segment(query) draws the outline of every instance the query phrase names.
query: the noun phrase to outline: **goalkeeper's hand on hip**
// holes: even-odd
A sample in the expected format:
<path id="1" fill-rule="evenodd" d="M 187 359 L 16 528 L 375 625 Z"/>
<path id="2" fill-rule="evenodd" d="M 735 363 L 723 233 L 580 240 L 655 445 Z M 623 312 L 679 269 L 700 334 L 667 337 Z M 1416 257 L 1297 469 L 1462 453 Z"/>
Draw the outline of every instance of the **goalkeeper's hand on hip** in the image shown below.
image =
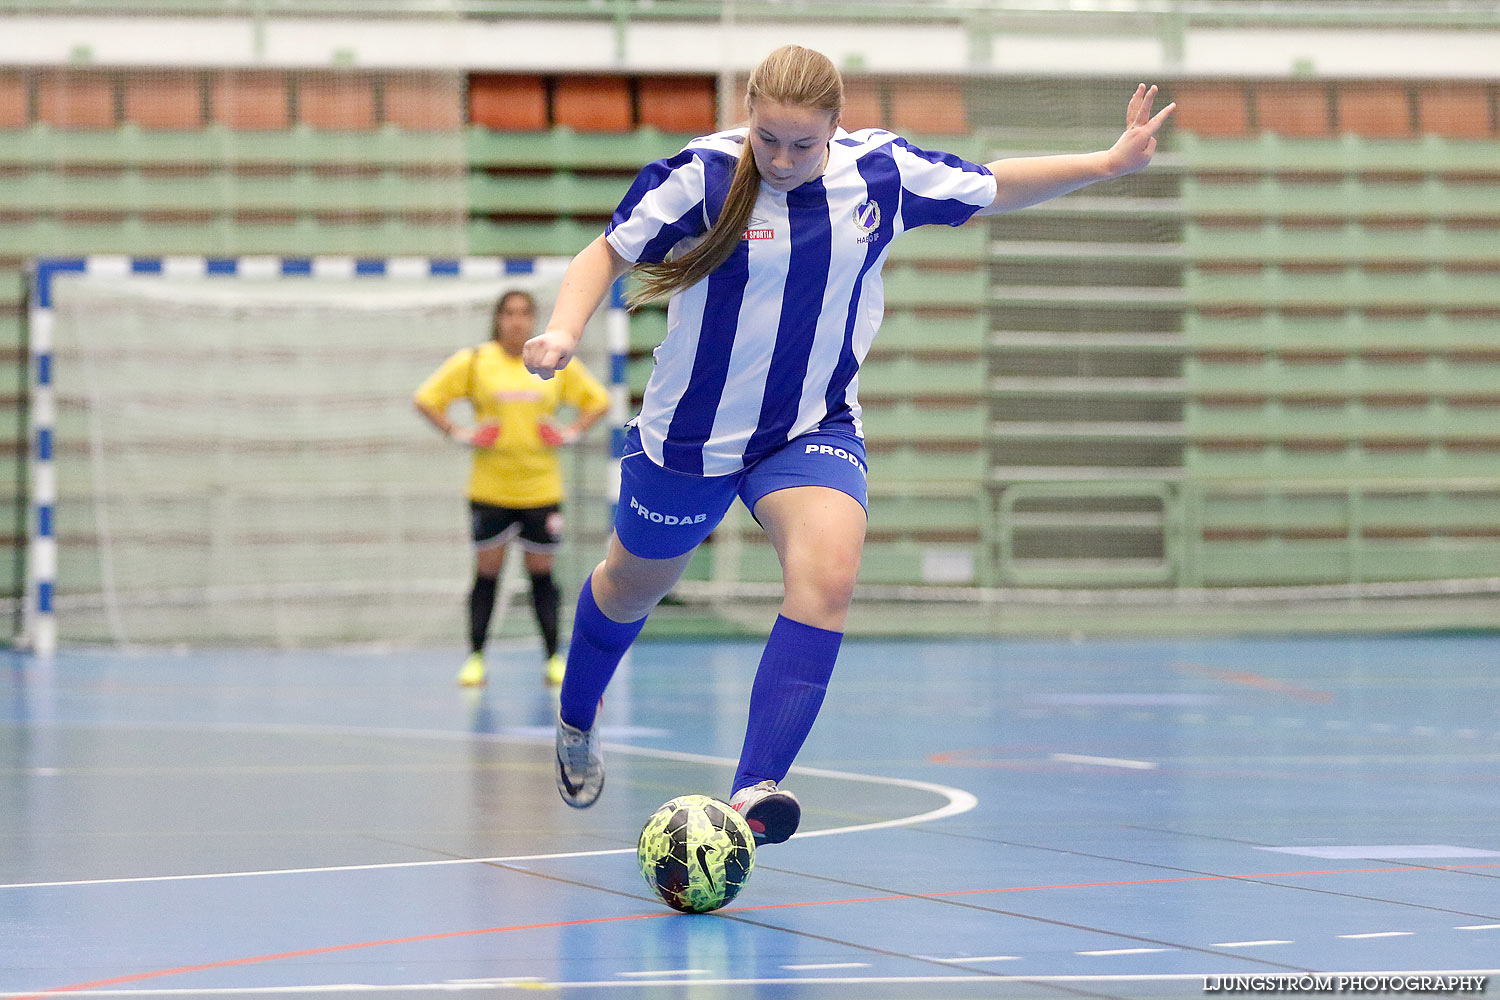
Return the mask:
<path id="1" fill-rule="evenodd" d="M 560 426 L 547 419 L 543 419 L 538 424 L 538 434 L 543 444 L 555 448 L 574 444 L 580 437 L 579 431 L 571 426 Z"/>
<path id="2" fill-rule="evenodd" d="M 453 427 L 449 432 L 449 437 L 456 442 L 474 448 L 483 449 L 492 448 L 497 441 L 500 433 L 501 425 L 497 422 L 483 422 L 471 427 Z"/>

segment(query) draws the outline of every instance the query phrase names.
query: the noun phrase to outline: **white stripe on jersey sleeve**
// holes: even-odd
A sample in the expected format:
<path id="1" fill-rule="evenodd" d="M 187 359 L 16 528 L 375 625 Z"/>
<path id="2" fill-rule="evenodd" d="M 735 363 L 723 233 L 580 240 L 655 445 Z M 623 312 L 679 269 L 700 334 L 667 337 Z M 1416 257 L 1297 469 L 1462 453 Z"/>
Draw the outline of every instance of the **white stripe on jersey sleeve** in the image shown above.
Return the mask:
<path id="1" fill-rule="evenodd" d="M 667 225 L 677 220 L 704 199 L 705 183 L 704 164 L 695 156 L 671 172 L 667 179 L 643 197 L 627 219 L 614 226 L 606 238 L 611 245 L 625 260 L 636 262 L 647 245 Z"/>
<path id="2" fill-rule="evenodd" d="M 924 198 L 934 200 L 952 200 L 979 207 L 987 206 L 993 202 L 997 192 L 997 183 L 992 173 L 961 169 L 945 163 L 935 162 L 914 153 L 907 147 L 899 143 L 892 143 L 891 150 L 902 177 L 903 186 Z"/>

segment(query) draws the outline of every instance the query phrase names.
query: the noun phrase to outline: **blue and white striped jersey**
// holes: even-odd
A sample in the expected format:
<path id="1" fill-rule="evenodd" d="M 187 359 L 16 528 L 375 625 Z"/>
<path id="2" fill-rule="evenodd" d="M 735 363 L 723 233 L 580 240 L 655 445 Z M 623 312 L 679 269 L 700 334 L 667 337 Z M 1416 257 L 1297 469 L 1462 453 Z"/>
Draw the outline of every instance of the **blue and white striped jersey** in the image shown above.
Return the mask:
<path id="1" fill-rule="evenodd" d="M 836 131 L 823 175 L 786 193 L 762 184 L 746 234 L 728 260 L 705 279 L 671 296 L 667 336 L 655 352 L 655 363 L 636 422 L 647 456 L 673 472 L 713 476 L 731 474 L 795 437 L 830 422 L 851 421 L 858 434 L 857 372 L 880 326 L 884 303 L 881 269 L 893 240 L 909 229 L 928 224 L 959 225 L 993 200 L 997 184 L 988 169 L 947 154 L 919 150 L 887 130 Z M 606 232 L 611 246 L 629 262 L 661 262 L 673 249 L 690 249 L 719 215 L 749 130 L 740 128 L 693 140 L 679 155 L 646 165 L 617 209 Z"/>

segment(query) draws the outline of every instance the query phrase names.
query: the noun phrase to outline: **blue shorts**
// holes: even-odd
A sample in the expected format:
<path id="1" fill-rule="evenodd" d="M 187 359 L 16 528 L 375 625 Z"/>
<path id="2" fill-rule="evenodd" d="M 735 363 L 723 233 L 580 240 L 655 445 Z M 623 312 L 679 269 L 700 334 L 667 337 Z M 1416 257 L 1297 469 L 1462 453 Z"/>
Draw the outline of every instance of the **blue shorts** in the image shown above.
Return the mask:
<path id="1" fill-rule="evenodd" d="M 753 515 L 759 499 L 777 490 L 801 486 L 825 486 L 846 493 L 867 507 L 867 470 L 864 443 L 848 425 L 833 425 L 804 434 L 738 472 L 725 476 L 705 477 L 673 472 L 654 463 L 642 450 L 637 430 L 633 426 L 627 433 L 624 458 L 621 463 L 621 491 L 615 517 L 615 532 L 625 549 L 638 557 L 656 559 L 674 558 L 694 549 L 718 526 L 737 495 Z"/>

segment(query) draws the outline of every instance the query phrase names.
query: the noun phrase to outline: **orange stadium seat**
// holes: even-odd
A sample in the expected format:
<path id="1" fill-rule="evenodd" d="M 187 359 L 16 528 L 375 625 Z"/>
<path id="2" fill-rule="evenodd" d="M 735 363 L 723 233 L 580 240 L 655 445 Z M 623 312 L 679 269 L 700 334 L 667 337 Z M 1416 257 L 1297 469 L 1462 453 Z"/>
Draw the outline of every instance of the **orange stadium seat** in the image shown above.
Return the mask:
<path id="1" fill-rule="evenodd" d="M 236 130 L 284 130 L 290 125 L 287 78 L 283 73 L 263 71 L 229 71 L 216 76 L 211 88 L 211 121 Z"/>
<path id="2" fill-rule="evenodd" d="M 895 131 L 929 135 L 966 135 L 970 129 L 962 85 L 957 81 L 911 80 L 896 79 L 892 81 L 890 89 L 891 109 L 890 127 Z"/>
<path id="3" fill-rule="evenodd" d="M 453 131 L 461 127 L 463 118 L 461 81 L 457 76 L 444 74 L 412 74 L 408 75 L 392 75 L 385 78 L 383 86 L 385 122 L 407 130 L 420 131 Z"/>
<path id="4" fill-rule="evenodd" d="M 891 126 L 884 109 L 883 88 L 880 82 L 867 78 L 846 78 L 844 92 L 843 127 L 850 132 L 865 128 L 887 128 Z"/>
<path id="5" fill-rule="evenodd" d="M 629 82 L 624 76 L 564 76 L 557 79 L 553 94 L 553 107 L 555 123 L 582 132 L 629 132 L 634 126 Z"/>
<path id="6" fill-rule="evenodd" d="M 1178 105 L 1171 118 L 1177 127 L 1200 135 L 1230 137 L 1248 134 L 1250 123 L 1247 90 L 1241 85 L 1226 83 L 1193 83 L 1181 85 L 1165 96 L 1168 102 L 1176 101 Z"/>
<path id="7" fill-rule="evenodd" d="M 1335 89 L 1339 131 L 1374 138 L 1403 138 L 1413 135 L 1410 93 L 1405 86 L 1386 84 L 1345 83 Z"/>
<path id="8" fill-rule="evenodd" d="M 549 127 L 548 96 L 544 80 L 537 76 L 495 75 L 475 75 L 469 79 L 469 119 L 471 123 L 498 131 L 531 131 L 544 130 Z"/>
<path id="9" fill-rule="evenodd" d="M 1265 83 L 1255 88 L 1257 126 L 1262 130 L 1286 136 L 1324 136 L 1332 133 L 1327 86 L 1322 84 L 1300 83 Z"/>
<path id="10" fill-rule="evenodd" d="M 91 72 L 62 71 L 44 73 L 40 78 L 38 92 L 38 112 L 40 120 L 55 127 L 66 129 L 87 129 L 114 128 L 117 123 L 115 101 L 115 80 L 112 74 Z"/>
<path id="11" fill-rule="evenodd" d="M 22 128 L 30 124 L 30 114 L 27 78 L 18 72 L 0 72 L 0 129 L 9 129 Z"/>
<path id="12" fill-rule="evenodd" d="M 717 92 L 715 79 L 707 77 L 648 77 L 638 79 L 637 88 L 640 124 L 657 128 L 663 131 L 702 134 L 714 132 L 717 120 Z"/>
<path id="13" fill-rule="evenodd" d="M 355 131 L 372 129 L 376 123 L 375 97 L 372 78 L 366 74 L 348 73 L 319 73 L 299 76 L 297 80 L 297 105 L 299 122 L 320 129 L 338 131 Z"/>
<path id="14" fill-rule="evenodd" d="M 125 120 L 147 129 L 200 129 L 203 125 L 203 104 L 199 75 L 185 71 L 135 72 L 127 76 L 124 84 L 123 107 Z"/>
<path id="15" fill-rule="evenodd" d="M 1479 83 L 1439 83 L 1420 87 L 1418 91 L 1418 119 L 1422 133 L 1452 138 L 1481 138 L 1493 136 L 1496 130 L 1490 93 L 1486 85 Z"/>

